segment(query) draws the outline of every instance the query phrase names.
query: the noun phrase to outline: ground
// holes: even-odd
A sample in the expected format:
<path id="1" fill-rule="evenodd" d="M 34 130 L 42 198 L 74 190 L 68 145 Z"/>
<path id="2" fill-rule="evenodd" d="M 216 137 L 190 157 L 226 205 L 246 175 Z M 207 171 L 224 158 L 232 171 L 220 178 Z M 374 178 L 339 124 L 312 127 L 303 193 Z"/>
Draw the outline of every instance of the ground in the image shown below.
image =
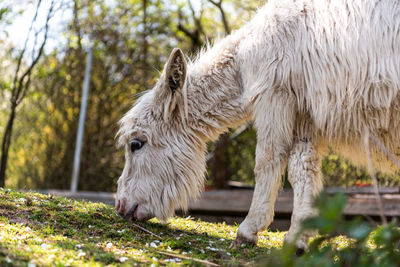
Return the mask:
<path id="1" fill-rule="evenodd" d="M 237 226 L 203 222 L 189 217 L 183 218 L 174 217 L 164 224 L 154 219 L 138 226 L 122 220 L 113 207 L 104 204 L 73 200 L 30 192 L 26 193 L 0 188 L 0 266 L 132 266 L 136 265 L 151 266 L 171 266 L 180 265 L 203 266 L 252 266 L 256 265 L 267 266 L 399 266 L 400 258 L 400 230 L 395 222 L 373 228 L 360 218 L 349 221 L 345 221 L 342 215 L 347 199 L 342 193 L 331 197 L 324 193 L 317 199 L 315 204 L 318 211 L 318 215 L 305 221 L 303 225 L 304 230 L 319 230 L 320 234 L 310 244 L 306 253 L 300 257 L 295 257 L 295 247 L 289 244 L 282 247 L 285 232 L 260 232 L 258 246 L 242 246 L 229 248 L 235 237 Z"/>
<path id="2" fill-rule="evenodd" d="M 250 265 L 269 254 L 271 249 L 282 246 L 284 232 L 272 232 L 266 231 L 261 234 L 257 247 L 247 247 L 229 248 L 230 244 L 235 237 L 237 226 L 232 226 L 221 223 L 217 224 L 204 222 L 190 218 L 172 218 L 166 223 L 161 223 L 154 219 L 149 222 L 139 224 L 144 228 L 157 235 L 156 237 L 141 230 L 120 218 L 114 208 L 104 204 L 78 201 L 30 192 L 23 193 L 8 189 L 0 189 L 0 266 L 44 266 L 48 265 L 65 266 L 85 266 L 122 265 L 131 266 L 136 264 L 141 265 L 164 265 L 171 266 L 180 264 L 199 265 Z"/>

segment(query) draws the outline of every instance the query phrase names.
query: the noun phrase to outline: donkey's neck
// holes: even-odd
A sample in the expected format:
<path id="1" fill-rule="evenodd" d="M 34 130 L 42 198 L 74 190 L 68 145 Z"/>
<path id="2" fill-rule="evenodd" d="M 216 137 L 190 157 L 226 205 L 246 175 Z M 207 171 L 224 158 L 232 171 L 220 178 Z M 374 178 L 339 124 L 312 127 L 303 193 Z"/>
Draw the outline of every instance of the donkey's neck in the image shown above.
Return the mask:
<path id="1" fill-rule="evenodd" d="M 200 56 L 198 59 L 188 66 L 188 89 L 187 93 L 188 109 L 188 123 L 190 127 L 205 139 L 212 140 L 216 139 L 218 135 L 225 131 L 230 127 L 234 127 L 248 120 L 250 115 L 243 98 L 243 89 L 240 68 L 237 59 L 237 48 L 242 38 L 238 33 L 225 38 Z"/>

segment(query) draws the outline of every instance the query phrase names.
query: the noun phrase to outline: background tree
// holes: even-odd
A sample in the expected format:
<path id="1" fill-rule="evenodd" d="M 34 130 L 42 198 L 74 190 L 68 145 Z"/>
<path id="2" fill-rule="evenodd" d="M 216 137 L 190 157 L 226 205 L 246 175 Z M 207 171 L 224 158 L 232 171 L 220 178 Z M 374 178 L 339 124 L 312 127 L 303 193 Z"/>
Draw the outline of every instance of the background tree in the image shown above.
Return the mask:
<path id="1" fill-rule="evenodd" d="M 52 188 L 69 189 L 85 64 L 86 49 L 89 43 L 93 44 L 94 56 L 80 173 L 79 190 L 103 191 L 114 191 L 124 164 L 124 151 L 117 148 L 115 138 L 118 128 L 118 121 L 133 104 L 137 96 L 154 85 L 173 47 L 181 47 L 187 55 L 192 58 L 207 42 L 211 43 L 240 27 L 266 1 L 212 0 L 113 0 L 109 1 L 93 0 L 71 0 L 63 7 L 67 13 L 65 27 L 57 35 L 56 45 L 49 49 L 44 49 L 30 74 L 28 90 L 24 91 L 24 99 L 16 109 L 19 118 L 13 121 L 13 131 L 10 138 L 9 155 L 6 185 L 21 188 Z M 253 172 L 256 137 L 254 129 L 249 128 L 232 140 L 232 133 L 224 134 L 216 144 L 210 144 L 210 150 L 215 156 L 209 163 L 209 184 L 219 188 L 225 188 L 228 179 L 254 184 Z M 19 53 L 6 51 L 14 46 L 6 36 L 0 35 L 0 57 L 7 57 L 0 64 L 0 88 L 6 88 L 0 92 L 0 131 L 5 132 L 10 105 L 12 82 L 5 73 L 9 68 L 3 63 L 11 60 L 12 66 L 17 66 Z M 354 184 L 357 179 L 363 183 L 369 181 L 366 172 L 349 164 L 336 155 L 331 155 L 323 161 L 323 169 L 328 185 L 348 184 Z M 22 60 L 17 83 L 31 61 Z M 400 181 L 385 179 L 383 175 L 380 183 L 387 184 Z M 36 56 L 42 40 L 38 38 Z M 12 19 L 12 15 L 4 15 L 4 19 Z"/>
<path id="2" fill-rule="evenodd" d="M 25 97 L 30 87 L 32 73 L 43 53 L 43 50 L 47 40 L 50 19 L 53 15 L 54 1 L 51 2 L 46 19 L 45 24 L 42 28 L 34 32 L 34 36 L 33 45 L 31 53 L 31 61 L 25 65 L 28 65 L 24 68 L 23 60 L 27 51 L 27 45 L 32 31 L 37 18 L 41 3 L 41 0 L 39 0 L 36 6 L 36 10 L 23 47 L 16 59 L 17 63 L 10 90 L 11 94 L 10 99 L 9 115 L 2 138 L 1 154 L 0 169 L 0 186 L 4 186 L 5 182 L 9 150 L 11 142 L 11 139 L 17 108 L 21 103 Z M 40 35 L 43 31 L 43 36 L 41 41 L 39 41 Z M 4 8 L 0 14 L 4 14 Z M 38 49 L 37 47 L 38 41 L 40 43 Z"/>
<path id="3" fill-rule="evenodd" d="M 213 183 L 213 186 L 217 189 L 224 189 L 228 188 L 228 182 L 231 178 L 230 156 L 228 152 L 229 142 L 230 133 L 228 132 L 220 136 L 218 140 L 215 142 L 214 147 L 213 153 L 208 165 L 210 169 L 210 177 Z M 223 0 L 216 1 L 212 0 L 207 0 L 212 4 L 218 8 L 224 28 L 225 35 L 229 35 L 231 30 L 226 17 L 225 12 L 222 6 Z"/>

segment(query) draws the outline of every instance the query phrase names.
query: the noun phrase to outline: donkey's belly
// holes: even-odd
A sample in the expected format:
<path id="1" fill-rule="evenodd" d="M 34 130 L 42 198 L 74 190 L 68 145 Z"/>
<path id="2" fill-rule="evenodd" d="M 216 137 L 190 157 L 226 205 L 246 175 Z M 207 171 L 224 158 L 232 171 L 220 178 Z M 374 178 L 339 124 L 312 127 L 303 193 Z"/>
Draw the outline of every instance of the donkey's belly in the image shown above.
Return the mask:
<path id="1" fill-rule="evenodd" d="M 342 156 L 350 161 L 355 165 L 361 167 L 367 167 L 367 155 L 365 146 L 364 135 L 355 136 L 354 134 L 351 138 L 345 139 L 334 139 L 321 136 L 318 139 L 316 146 L 319 153 L 325 156 L 331 152 L 333 152 Z M 378 145 L 376 145 L 374 141 L 370 140 L 370 149 L 374 166 L 377 170 L 388 173 L 392 173 L 399 169 L 392 160 L 390 160 Z M 371 131 L 371 135 L 379 140 L 390 153 L 396 156 L 400 161 L 400 139 L 398 133 L 400 132 L 395 130 L 385 132 L 377 131 Z"/>
<path id="2" fill-rule="evenodd" d="M 400 159 L 400 104 L 396 99 L 390 107 L 384 108 L 366 108 L 360 105 L 358 108 L 349 109 L 345 112 L 334 112 L 328 113 L 327 121 L 319 125 L 318 129 L 319 135 L 317 139 L 317 148 L 321 153 L 326 154 L 333 151 L 343 156 L 348 159 L 356 165 L 362 166 L 366 166 L 367 162 L 365 143 L 364 141 L 366 132 L 380 140 L 387 150 Z M 370 145 L 374 166 L 378 169 L 385 172 L 392 172 L 398 169 L 397 167 L 374 142 L 370 141 Z"/>

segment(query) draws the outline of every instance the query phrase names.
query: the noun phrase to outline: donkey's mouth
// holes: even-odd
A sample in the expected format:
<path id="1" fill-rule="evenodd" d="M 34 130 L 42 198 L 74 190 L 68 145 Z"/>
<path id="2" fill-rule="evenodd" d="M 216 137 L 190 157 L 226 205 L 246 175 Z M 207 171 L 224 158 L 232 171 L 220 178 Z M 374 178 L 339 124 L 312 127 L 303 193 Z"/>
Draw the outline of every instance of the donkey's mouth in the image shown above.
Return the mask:
<path id="1" fill-rule="evenodd" d="M 126 220 L 132 222 L 135 220 L 136 220 L 136 213 L 138 206 L 138 204 L 134 204 L 136 205 L 131 206 L 133 207 L 122 217 Z"/>

